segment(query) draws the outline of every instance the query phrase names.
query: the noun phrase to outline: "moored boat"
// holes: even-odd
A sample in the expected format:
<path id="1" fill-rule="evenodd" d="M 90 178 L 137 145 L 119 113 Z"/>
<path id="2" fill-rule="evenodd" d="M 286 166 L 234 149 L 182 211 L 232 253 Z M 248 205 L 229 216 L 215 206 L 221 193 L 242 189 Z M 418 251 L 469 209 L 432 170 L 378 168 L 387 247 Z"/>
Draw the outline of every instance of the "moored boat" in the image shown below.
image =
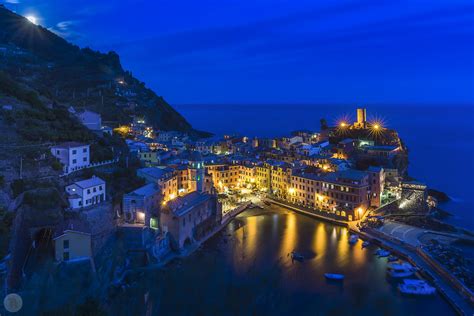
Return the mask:
<path id="1" fill-rule="evenodd" d="M 388 262 L 393 262 L 398 260 L 398 257 L 394 256 L 395 255 L 391 255 L 387 258 Z"/>
<path id="2" fill-rule="evenodd" d="M 388 257 L 390 254 L 390 252 L 384 249 L 381 248 L 379 249 L 374 253 L 379 257 Z"/>
<path id="3" fill-rule="evenodd" d="M 325 278 L 332 280 L 342 280 L 346 277 L 342 274 L 328 273 L 326 273 L 324 274 Z"/>
<path id="4" fill-rule="evenodd" d="M 429 285 L 426 281 L 414 279 L 405 279 L 398 287 L 399 291 L 403 294 L 416 295 L 432 295 L 436 292 L 436 288 L 433 287 Z"/>
<path id="5" fill-rule="evenodd" d="M 304 256 L 301 254 L 297 252 L 293 251 L 292 253 L 291 251 L 291 256 L 292 260 L 302 261 L 304 260 Z"/>
<path id="6" fill-rule="evenodd" d="M 409 277 L 413 275 L 415 271 L 415 269 L 411 264 L 404 262 L 402 263 L 389 263 L 387 266 L 387 272 L 391 277 L 396 278 L 404 278 Z"/>
<path id="7" fill-rule="evenodd" d="M 350 236 L 349 239 L 349 243 L 352 245 L 356 243 L 357 243 L 358 239 L 359 239 L 358 235 L 354 234 Z"/>

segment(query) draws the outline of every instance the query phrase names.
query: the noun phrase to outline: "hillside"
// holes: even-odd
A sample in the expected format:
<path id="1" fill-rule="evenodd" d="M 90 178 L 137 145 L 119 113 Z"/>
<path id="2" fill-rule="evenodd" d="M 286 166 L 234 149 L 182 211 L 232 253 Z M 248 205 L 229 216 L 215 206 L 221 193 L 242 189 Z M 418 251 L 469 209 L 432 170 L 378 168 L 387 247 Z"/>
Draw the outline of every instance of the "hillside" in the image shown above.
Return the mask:
<path id="1" fill-rule="evenodd" d="M 144 83 L 137 79 L 129 72 L 122 68 L 119 57 L 115 52 L 104 53 L 96 52 L 89 48 L 80 48 L 70 43 L 43 27 L 32 24 L 26 19 L 0 6 L 0 69 L 3 73 L 0 79 L 12 81 L 22 86 L 30 94 L 25 101 L 29 103 L 36 93 L 45 105 L 54 104 L 72 105 L 76 107 L 90 109 L 101 114 L 105 123 L 112 126 L 130 121 L 132 115 L 144 116 L 149 124 L 160 130 L 177 130 L 196 133 L 188 122 L 162 98 L 146 87 Z M 6 88 L 3 80 L 0 86 L 0 93 L 12 96 L 11 92 Z"/>

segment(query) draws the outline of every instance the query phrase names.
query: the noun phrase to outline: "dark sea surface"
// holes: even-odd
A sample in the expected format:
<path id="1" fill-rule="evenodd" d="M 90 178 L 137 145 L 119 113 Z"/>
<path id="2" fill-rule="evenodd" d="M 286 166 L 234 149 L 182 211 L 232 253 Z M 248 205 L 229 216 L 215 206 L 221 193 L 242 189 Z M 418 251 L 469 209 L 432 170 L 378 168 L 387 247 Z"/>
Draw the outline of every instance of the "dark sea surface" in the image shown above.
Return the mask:
<path id="1" fill-rule="evenodd" d="M 379 258 L 374 253 L 378 247 L 373 246 L 363 249 L 361 239 L 354 245 L 349 245 L 347 228 L 336 226 L 273 205 L 265 210 L 254 209 L 245 211 L 234 219 L 218 234 L 206 242 L 203 247 L 187 258 L 172 262 L 164 269 L 146 271 L 121 294 L 108 302 L 114 315 L 321 315 L 444 315 L 455 315 L 450 305 L 437 294 L 430 297 L 409 297 L 401 295 L 397 288 L 398 282 L 388 278 L 386 272 L 387 258 Z M 341 273 L 345 275 L 345 281 L 327 281 L 323 273 Z M 293 261 L 288 254 L 296 250 L 306 258 L 303 262 Z"/>
<path id="2" fill-rule="evenodd" d="M 439 206 L 453 214 L 447 221 L 453 224 L 474 230 L 474 105 L 448 106 L 408 105 L 399 106 L 389 105 L 383 106 L 366 106 L 368 119 L 382 119 L 387 127 L 397 130 L 409 149 L 409 174 L 433 188 L 446 192 L 453 200 Z M 212 132 L 218 135 L 236 133 L 250 137 L 254 136 L 269 137 L 286 135 L 297 129 L 319 130 L 321 118 L 326 118 L 329 124 L 333 124 L 343 117 L 355 121 L 357 106 L 353 105 L 247 105 L 180 105 L 174 106 L 195 128 Z"/>

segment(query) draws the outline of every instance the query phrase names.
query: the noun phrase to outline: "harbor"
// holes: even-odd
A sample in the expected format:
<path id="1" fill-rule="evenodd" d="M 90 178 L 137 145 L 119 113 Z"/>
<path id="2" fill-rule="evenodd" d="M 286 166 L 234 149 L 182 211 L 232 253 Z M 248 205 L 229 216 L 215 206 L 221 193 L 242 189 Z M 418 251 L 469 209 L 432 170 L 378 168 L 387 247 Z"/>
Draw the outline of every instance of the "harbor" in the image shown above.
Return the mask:
<path id="1" fill-rule="evenodd" d="M 407 312 L 410 316 L 425 313 L 455 315 L 455 311 L 439 293 L 429 296 L 417 297 L 402 295 L 398 288 L 401 282 L 387 276 L 388 258 L 376 256 L 379 246 L 374 243 L 363 248 L 361 238 L 353 245 L 349 244 L 350 233 L 348 228 L 315 219 L 275 205 L 259 208 L 252 208 L 244 211 L 228 223 L 222 231 L 202 244 L 201 248 L 188 257 L 172 261 L 165 269 L 153 271 L 147 270 L 143 279 L 138 280 L 112 301 L 114 308 L 140 313 L 143 308 L 151 308 L 152 312 L 165 313 L 173 308 L 180 314 L 192 311 L 222 312 L 226 310 L 235 314 L 253 311 L 265 315 L 279 311 L 288 312 L 297 309 L 304 313 L 316 310 L 322 313 L 338 312 L 360 315 L 368 313 L 382 314 L 389 310 L 396 314 Z M 328 273 L 344 275 L 344 280 L 334 280 L 324 276 Z M 125 302 L 136 301 L 147 303 L 143 306 L 131 306 Z M 169 281 L 166 293 L 161 290 L 160 282 Z M 304 260 L 293 260 L 292 251 L 302 256 Z M 178 287 L 176 282 L 186 279 L 186 288 Z M 176 304 L 185 296 L 187 304 Z M 200 287 L 199 297 L 191 295 Z M 380 302 L 377 304 L 368 304 L 364 302 Z"/>

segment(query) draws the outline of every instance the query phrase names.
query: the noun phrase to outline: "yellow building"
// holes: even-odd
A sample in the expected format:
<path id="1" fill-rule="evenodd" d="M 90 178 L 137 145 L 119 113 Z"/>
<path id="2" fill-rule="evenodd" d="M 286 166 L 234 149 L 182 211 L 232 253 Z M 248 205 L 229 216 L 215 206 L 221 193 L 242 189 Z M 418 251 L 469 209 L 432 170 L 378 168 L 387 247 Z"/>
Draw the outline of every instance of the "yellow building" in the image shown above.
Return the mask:
<path id="1" fill-rule="evenodd" d="M 270 167 L 267 163 L 263 163 L 258 165 L 255 167 L 255 176 L 256 184 L 257 188 L 261 190 L 266 191 L 270 190 L 270 186 L 271 180 L 270 182 L 271 175 L 271 171 Z"/>
<path id="2" fill-rule="evenodd" d="M 88 259 L 92 258 L 92 252 L 91 233 L 89 228 L 86 223 L 78 220 L 69 220 L 56 227 L 53 239 L 55 252 L 55 258 L 58 262 L 82 259 Z"/>
<path id="3" fill-rule="evenodd" d="M 218 192 L 223 192 L 229 189 L 237 187 L 239 185 L 240 177 L 240 165 L 231 165 L 223 163 L 221 164 L 209 164 L 205 165 L 206 173 L 210 175 L 212 179 L 214 186 Z"/>
<path id="4" fill-rule="evenodd" d="M 289 195 L 288 199 L 290 202 L 308 207 L 316 207 L 315 198 L 317 195 L 317 186 L 319 185 L 317 176 L 313 174 L 295 174 L 291 176 L 291 185 L 288 190 Z"/>
<path id="5" fill-rule="evenodd" d="M 239 186 L 250 185 L 256 185 L 256 168 L 255 166 L 245 165 L 241 165 L 240 168 Z"/>
<path id="6" fill-rule="evenodd" d="M 271 192 L 277 197 L 286 199 L 288 194 L 289 184 L 290 186 L 291 172 L 291 168 L 285 164 L 280 164 L 278 165 L 272 165 L 270 168 L 271 172 L 270 179 L 270 184 Z"/>

